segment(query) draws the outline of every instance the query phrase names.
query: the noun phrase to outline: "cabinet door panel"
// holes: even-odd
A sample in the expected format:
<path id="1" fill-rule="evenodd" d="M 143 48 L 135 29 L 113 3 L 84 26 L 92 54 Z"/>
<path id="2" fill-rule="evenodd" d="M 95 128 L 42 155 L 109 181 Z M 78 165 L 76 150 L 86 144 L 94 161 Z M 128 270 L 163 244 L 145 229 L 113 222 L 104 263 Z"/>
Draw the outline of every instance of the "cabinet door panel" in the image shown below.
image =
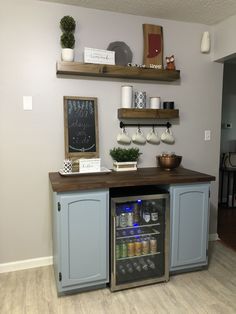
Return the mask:
<path id="1" fill-rule="evenodd" d="M 208 197 L 209 185 L 188 185 L 190 186 L 174 187 L 172 190 L 172 234 L 171 263 L 171 267 L 176 267 L 206 262 L 207 258 L 206 255 L 208 231 Z"/>
<path id="2" fill-rule="evenodd" d="M 106 279 L 107 275 L 107 235 L 107 227 L 106 222 L 108 221 L 107 212 L 107 200 L 106 195 L 96 193 L 92 194 L 88 193 L 79 197 L 65 197 L 62 199 L 61 228 L 61 237 L 62 249 L 61 253 L 62 267 L 62 286 L 77 284 L 84 284 L 90 282 L 94 282 Z"/>

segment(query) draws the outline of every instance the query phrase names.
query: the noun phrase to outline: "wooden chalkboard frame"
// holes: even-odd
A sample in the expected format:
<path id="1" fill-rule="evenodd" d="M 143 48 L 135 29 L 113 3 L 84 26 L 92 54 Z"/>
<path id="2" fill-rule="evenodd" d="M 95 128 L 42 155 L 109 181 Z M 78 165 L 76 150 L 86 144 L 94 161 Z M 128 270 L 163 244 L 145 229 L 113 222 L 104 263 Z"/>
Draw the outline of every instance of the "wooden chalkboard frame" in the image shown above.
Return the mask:
<path id="1" fill-rule="evenodd" d="M 80 158 L 93 158 L 99 157 L 99 146 L 98 117 L 97 102 L 97 98 L 91 97 L 68 96 L 64 96 L 64 126 L 65 148 L 65 158 L 75 159 Z M 77 139 L 78 142 L 81 138 L 91 139 L 89 138 L 94 137 L 94 139 L 87 148 L 83 147 L 75 147 L 69 142 L 75 138 L 70 135 L 73 133 L 78 134 Z M 69 109 L 74 111 L 70 114 Z M 89 127 L 89 123 L 93 124 Z M 88 128 L 86 134 L 86 127 Z M 80 145 L 79 143 L 75 145 Z"/>

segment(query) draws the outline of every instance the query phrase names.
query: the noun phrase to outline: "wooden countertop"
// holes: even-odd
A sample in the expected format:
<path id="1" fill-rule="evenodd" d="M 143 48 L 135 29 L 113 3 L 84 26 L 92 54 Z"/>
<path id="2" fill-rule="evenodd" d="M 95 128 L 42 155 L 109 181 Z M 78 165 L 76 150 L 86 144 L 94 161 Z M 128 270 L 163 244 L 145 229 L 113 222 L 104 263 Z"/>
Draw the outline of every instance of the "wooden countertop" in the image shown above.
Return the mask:
<path id="1" fill-rule="evenodd" d="M 97 189 L 117 187 L 149 185 L 188 183 L 201 182 L 214 181 L 215 177 L 210 175 L 190 170 L 180 167 L 176 169 L 171 171 L 167 171 L 163 170 L 158 167 L 153 167 L 151 168 L 140 168 L 136 171 L 120 172 L 116 172 L 112 171 L 111 173 L 105 174 L 62 176 L 58 172 L 50 173 L 49 172 L 49 176 L 53 191 L 56 192 L 63 192 L 80 190 Z"/>

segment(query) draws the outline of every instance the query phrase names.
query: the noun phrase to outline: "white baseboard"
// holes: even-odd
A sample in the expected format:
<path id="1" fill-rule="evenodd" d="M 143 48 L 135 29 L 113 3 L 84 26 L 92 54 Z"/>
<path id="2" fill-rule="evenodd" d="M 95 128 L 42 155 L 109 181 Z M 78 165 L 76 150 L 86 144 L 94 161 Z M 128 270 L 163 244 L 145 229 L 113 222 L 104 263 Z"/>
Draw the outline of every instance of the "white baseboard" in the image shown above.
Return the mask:
<path id="1" fill-rule="evenodd" d="M 53 260 L 52 256 L 50 256 L 46 257 L 36 258 L 32 259 L 22 260 L 14 262 L 4 263 L 0 264 L 0 273 L 10 272 L 15 271 L 27 269 L 32 268 L 45 266 L 52 265 Z"/>
<path id="2" fill-rule="evenodd" d="M 219 238 L 218 233 L 214 233 L 216 234 L 209 234 L 209 241 L 215 241 L 219 240 Z"/>
<path id="3" fill-rule="evenodd" d="M 21 260 L 19 261 L 6 263 L 0 264 L 0 273 L 4 273 L 9 272 L 21 270 L 33 268 L 45 266 L 52 265 L 53 261 L 53 257 L 52 256 L 48 256 L 48 257 L 37 258 L 33 259 Z M 214 241 L 219 240 L 218 234 L 216 233 L 214 234 L 209 234 L 209 241 Z"/>

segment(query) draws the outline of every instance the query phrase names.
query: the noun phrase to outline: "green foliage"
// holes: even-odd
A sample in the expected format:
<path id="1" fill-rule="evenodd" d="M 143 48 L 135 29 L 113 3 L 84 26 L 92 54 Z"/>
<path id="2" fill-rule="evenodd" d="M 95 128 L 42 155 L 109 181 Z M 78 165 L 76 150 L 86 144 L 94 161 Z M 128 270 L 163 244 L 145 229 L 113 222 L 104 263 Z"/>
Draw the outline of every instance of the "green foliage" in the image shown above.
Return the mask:
<path id="1" fill-rule="evenodd" d="M 63 32 L 74 32 L 76 25 L 76 23 L 73 17 L 69 16 L 65 16 L 61 19 L 60 24 L 61 28 Z"/>
<path id="2" fill-rule="evenodd" d="M 116 147 L 110 150 L 110 155 L 112 158 L 114 160 L 118 162 L 122 162 L 137 161 L 139 157 L 142 154 L 139 152 L 139 148 L 131 148 L 127 149 L 118 147 L 117 149 Z"/>
<path id="3" fill-rule="evenodd" d="M 70 49 L 74 48 L 75 40 L 74 34 L 72 33 L 63 33 L 61 36 L 61 44 L 62 48 L 72 48 Z"/>

